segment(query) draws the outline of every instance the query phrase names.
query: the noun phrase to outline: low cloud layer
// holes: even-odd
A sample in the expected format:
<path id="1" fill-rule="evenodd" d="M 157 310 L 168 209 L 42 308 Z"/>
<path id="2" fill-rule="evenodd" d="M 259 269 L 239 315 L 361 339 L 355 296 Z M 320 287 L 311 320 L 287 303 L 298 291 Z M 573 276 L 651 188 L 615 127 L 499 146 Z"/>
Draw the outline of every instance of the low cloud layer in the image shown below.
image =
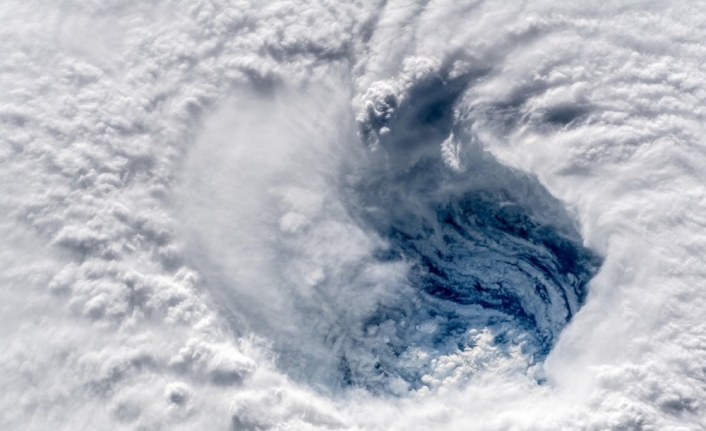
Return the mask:
<path id="1" fill-rule="evenodd" d="M 258 2 L 207 0 L 187 2 L 77 2 L 9 1 L 0 6 L 0 131 L 0 230 L 5 241 L 0 249 L 1 423 L 2 429 L 183 429 L 282 430 L 347 429 L 688 430 L 704 428 L 706 397 L 704 303 L 704 134 L 704 9 L 695 3 L 626 2 L 610 6 L 561 2 L 507 3 L 470 1 Z M 479 281 L 476 296 L 465 296 L 471 279 Z M 526 280 L 536 280 L 535 294 L 526 295 Z"/>

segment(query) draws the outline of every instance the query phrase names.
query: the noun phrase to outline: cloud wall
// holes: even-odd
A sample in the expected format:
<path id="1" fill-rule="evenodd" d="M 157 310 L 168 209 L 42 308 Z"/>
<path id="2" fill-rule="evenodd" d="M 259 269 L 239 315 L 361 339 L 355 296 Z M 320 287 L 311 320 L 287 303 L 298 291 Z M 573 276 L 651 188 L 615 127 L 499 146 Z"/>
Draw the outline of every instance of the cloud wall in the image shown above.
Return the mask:
<path id="1" fill-rule="evenodd" d="M 706 397 L 704 303 L 704 191 L 703 108 L 704 8 L 697 2 L 622 2 L 618 3 L 434 1 L 305 2 L 277 1 L 50 2 L 9 0 L 0 7 L 0 89 L 0 180 L 1 281 L 0 426 L 4 429 L 171 429 L 296 430 L 333 429 L 697 430 L 703 428 Z M 423 286 L 430 279 L 430 256 L 447 266 L 435 276 L 447 279 L 455 295 L 466 296 L 470 277 L 487 276 L 481 286 L 514 279 L 505 294 L 485 293 L 462 302 Z M 524 298 L 521 280 L 540 279 L 549 296 L 574 292 L 571 300 Z M 523 235 L 514 222 L 503 228 L 485 226 L 504 210 L 530 228 Z M 460 243 L 442 219 L 465 223 Z M 485 193 L 466 211 L 459 204 L 479 190 Z M 480 260 L 479 244 L 485 244 L 488 271 L 477 268 Z M 566 252 L 575 257 L 572 271 L 560 272 Z"/>

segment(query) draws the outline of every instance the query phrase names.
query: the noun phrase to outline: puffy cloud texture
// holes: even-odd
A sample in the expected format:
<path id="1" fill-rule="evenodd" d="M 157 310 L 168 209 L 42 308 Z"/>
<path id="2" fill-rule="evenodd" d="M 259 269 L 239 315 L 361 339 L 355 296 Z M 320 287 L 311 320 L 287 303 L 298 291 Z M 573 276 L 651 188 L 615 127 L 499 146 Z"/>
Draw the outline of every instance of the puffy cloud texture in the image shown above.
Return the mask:
<path id="1" fill-rule="evenodd" d="M 696 430 L 706 428 L 706 290 L 706 159 L 704 126 L 706 9 L 697 2 L 627 2 L 371 1 L 24 1 L 6 0 L 0 8 L 0 231 L 4 240 L 0 249 L 0 429 L 441 430 Z M 484 197 L 465 208 L 469 196 Z"/>

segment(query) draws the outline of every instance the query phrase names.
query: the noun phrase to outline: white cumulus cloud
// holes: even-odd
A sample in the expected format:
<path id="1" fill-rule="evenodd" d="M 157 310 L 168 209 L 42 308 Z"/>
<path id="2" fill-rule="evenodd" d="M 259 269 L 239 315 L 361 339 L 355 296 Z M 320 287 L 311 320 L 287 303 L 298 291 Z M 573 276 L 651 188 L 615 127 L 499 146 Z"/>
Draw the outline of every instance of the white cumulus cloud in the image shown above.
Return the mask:
<path id="1" fill-rule="evenodd" d="M 439 430 L 697 430 L 706 427 L 705 225 L 706 199 L 704 8 L 696 2 L 622 2 L 603 6 L 589 2 L 407 1 L 168 0 L 151 2 L 7 0 L 0 9 L 0 231 L 0 388 L 0 429 Z M 464 203 L 465 195 L 494 200 L 493 217 L 465 212 L 463 221 L 480 227 L 495 223 L 493 234 L 481 239 L 482 229 L 457 234 L 476 245 L 476 260 L 463 260 L 443 226 Z M 419 284 L 436 276 L 434 262 L 453 264 L 453 274 L 466 281 L 485 270 L 476 290 L 485 303 L 451 304 Z M 553 260 L 571 242 L 577 263 L 585 245 L 596 255 L 584 302 L 579 291 L 567 290 L 591 271 L 564 274 L 560 280 L 536 267 L 565 268 Z M 521 285 L 526 278 L 537 280 L 536 293 L 509 294 L 506 284 Z M 522 304 L 515 318 L 501 310 Z M 537 245 L 539 264 L 525 255 Z"/>

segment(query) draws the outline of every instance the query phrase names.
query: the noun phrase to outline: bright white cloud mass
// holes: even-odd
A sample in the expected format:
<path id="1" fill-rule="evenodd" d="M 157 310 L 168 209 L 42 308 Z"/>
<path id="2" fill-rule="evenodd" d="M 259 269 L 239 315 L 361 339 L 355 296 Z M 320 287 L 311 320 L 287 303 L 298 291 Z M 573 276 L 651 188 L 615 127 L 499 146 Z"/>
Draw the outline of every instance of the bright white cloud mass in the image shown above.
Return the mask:
<path id="1" fill-rule="evenodd" d="M 0 274 L 0 429 L 7 430 L 699 430 L 706 429 L 706 18 L 706 4 L 694 1 L 592 2 L 438 0 L 274 1 L 217 0 L 87 1 L 6 0 L 0 4 Z"/>

